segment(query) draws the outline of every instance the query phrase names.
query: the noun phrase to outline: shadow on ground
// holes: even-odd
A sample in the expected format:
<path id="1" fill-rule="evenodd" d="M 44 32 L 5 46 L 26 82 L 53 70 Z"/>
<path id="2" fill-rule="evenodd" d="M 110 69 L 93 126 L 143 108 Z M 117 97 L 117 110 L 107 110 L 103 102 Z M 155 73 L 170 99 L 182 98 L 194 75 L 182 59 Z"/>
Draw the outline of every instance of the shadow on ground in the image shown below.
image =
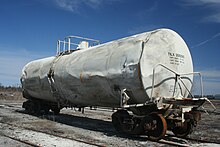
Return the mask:
<path id="1" fill-rule="evenodd" d="M 106 135 L 107 136 L 114 136 L 131 140 L 140 141 L 152 141 L 145 135 L 133 135 L 120 133 L 115 130 L 111 122 L 99 119 L 90 118 L 81 116 L 76 116 L 69 114 L 64 114 L 54 115 L 51 111 L 50 113 L 46 115 L 42 115 L 36 116 L 41 119 L 45 119 L 67 125 L 92 131 L 100 132 Z M 167 135 L 164 139 L 168 141 L 175 142 L 182 144 L 183 144 L 187 143 L 183 140 L 181 139 L 172 138 L 174 137 Z M 26 114 L 27 113 L 23 110 L 17 110 L 17 112 Z"/>

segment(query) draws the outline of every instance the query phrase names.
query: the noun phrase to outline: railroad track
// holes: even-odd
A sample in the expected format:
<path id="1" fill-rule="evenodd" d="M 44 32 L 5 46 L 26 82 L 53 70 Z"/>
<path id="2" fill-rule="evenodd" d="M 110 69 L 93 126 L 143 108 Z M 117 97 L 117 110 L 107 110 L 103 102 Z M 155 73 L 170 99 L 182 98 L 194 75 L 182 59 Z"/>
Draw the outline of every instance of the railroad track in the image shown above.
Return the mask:
<path id="1" fill-rule="evenodd" d="M 165 139 L 161 139 L 158 143 L 168 145 L 184 147 L 188 147 L 191 146 L 190 143 L 190 141 L 193 141 L 197 143 L 217 143 L 215 142 L 204 140 L 199 139 L 185 138 L 180 138 L 176 137 L 173 135 L 167 135 Z M 94 146 L 101 147 L 105 147 L 105 145 L 99 144 L 94 143 L 92 142 L 76 139 L 69 137 L 56 134 L 53 134 L 56 133 L 63 133 L 61 132 L 56 132 L 55 130 L 54 133 L 49 133 L 49 132 L 37 130 L 35 129 L 22 126 L 8 123 L 3 123 L 8 125 L 14 127 L 16 127 L 24 129 L 29 130 L 46 134 L 60 138 L 62 138 L 79 142 Z M 38 147 L 40 147 L 40 145 L 32 143 L 32 142 L 25 140 L 18 139 L 18 138 L 7 135 L 4 135 L 4 136 L 20 142 L 27 144 L 31 146 Z M 186 143 L 181 143 L 173 141 L 169 141 L 174 138 L 177 139 L 184 139 L 181 141 Z M 152 141 L 150 140 L 149 140 L 146 136 L 146 141 Z M 1 121 L 0 123 L 2 123 Z"/>
<path id="2" fill-rule="evenodd" d="M 105 147 L 105 145 L 102 145 L 87 141 L 71 138 L 72 137 L 62 136 L 57 134 L 51 133 L 44 131 L 37 130 L 35 129 L 22 126 L 14 124 L 4 122 L 0 122 L 2 124 L 9 125 L 7 126 L 14 127 L 26 130 L 37 132 L 45 134 L 59 138 L 64 138 L 62 139 L 70 140 L 72 141 L 81 143 L 93 146 L 101 147 Z M 14 136 L 15 135 L 10 135 L 2 133 L 1 135 L 5 137 L 9 138 L 13 140 L 15 140 L 28 145 L 35 147 L 41 147 L 41 145 L 34 143 L 32 141 L 24 139 L 20 139 Z"/>
<path id="3" fill-rule="evenodd" d="M 0 134 L 3 136 L 11 139 L 22 143 L 30 146 L 37 147 L 42 147 L 37 144 L 35 144 L 31 142 L 26 140 L 22 140 L 18 138 L 10 136 L 5 134 Z"/>
<path id="4" fill-rule="evenodd" d="M 210 141 L 206 140 L 190 138 L 180 138 L 170 134 L 166 135 L 165 139 L 161 139 L 161 140 L 157 142 L 159 143 L 167 145 L 177 146 L 186 147 L 190 146 L 191 143 L 212 143 L 219 144 L 219 142 Z M 11 126 L 20 128 L 33 131 L 42 133 L 54 136 L 61 138 L 72 140 L 78 142 L 84 143 L 89 145 L 101 147 L 105 146 L 106 145 L 102 145 L 91 142 L 86 141 L 72 138 L 67 136 L 59 135 L 60 134 L 64 132 L 59 132 L 55 131 L 52 133 L 47 132 L 45 131 L 37 130 L 33 128 L 26 127 L 14 124 L 4 122 L 0 122 Z M 22 140 L 21 139 L 20 142 L 33 146 L 38 146 L 40 145 L 31 144 L 32 143 L 30 141 Z M 4 136 L 12 139 L 15 140 L 19 141 L 19 139 L 17 138 L 11 137 L 13 136 L 4 135 Z M 148 139 L 149 138 L 145 136 L 144 139 L 146 138 L 146 141 L 152 141 Z M 137 138 L 138 140 L 138 137 L 134 137 L 134 139 Z M 13 105 L 8 106 L 11 107 L 13 107 Z M 116 133 L 114 132 L 112 131 L 112 133 Z M 27 143 L 31 143 L 29 144 Z"/>
<path id="5" fill-rule="evenodd" d="M 220 143 L 215 141 L 207 140 L 205 140 L 193 138 L 185 137 L 187 138 L 181 138 L 182 139 L 186 139 L 184 140 L 191 141 L 201 143 L 212 143 L 219 144 L 220 146 Z M 177 138 L 176 136 L 170 134 L 166 135 L 169 137 L 173 137 Z M 181 137 L 178 137 L 179 138 Z"/>

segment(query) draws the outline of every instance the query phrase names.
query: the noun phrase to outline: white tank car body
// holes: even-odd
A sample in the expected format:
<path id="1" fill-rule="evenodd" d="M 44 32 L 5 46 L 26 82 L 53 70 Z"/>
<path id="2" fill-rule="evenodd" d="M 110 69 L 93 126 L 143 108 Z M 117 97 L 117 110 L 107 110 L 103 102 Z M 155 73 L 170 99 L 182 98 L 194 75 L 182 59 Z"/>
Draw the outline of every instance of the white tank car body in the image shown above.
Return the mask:
<path id="1" fill-rule="evenodd" d="M 133 104 L 144 103 L 150 100 L 152 87 L 153 69 L 158 64 L 162 64 L 171 69 L 177 73 L 192 73 L 193 71 L 192 59 L 188 48 L 183 39 L 174 31 L 167 29 L 161 29 L 144 33 L 128 37 L 103 44 L 72 52 L 71 54 L 46 58 L 30 62 L 23 68 L 21 80 L 23 88 L 31 97 L 51 101 L 64 100 L 76 105 L 87 106 L 97 106 L 120 107 L 120 94 L 119 89 L 126 89 L 127 93 L 130 97 L 129 104 Z M 154 80 L 155 78 L 154 91 L 152 97 L 167 97 L 180 96 L 187 97 L 188 93 L 185 87 L 180 82 L 178 88 L 175 88 L 175 74 L 161 67 L 157 67 L 155 70 Z M 191 89 L 193 77 L 191 75 L 183 79 L 184 83 L 188 89 Z M 53 69 L 53 81 L 52 82 L 47 78 L 51 68 Z M 55 97 L 51 88 L 52 83 L 58 96 Z"/>

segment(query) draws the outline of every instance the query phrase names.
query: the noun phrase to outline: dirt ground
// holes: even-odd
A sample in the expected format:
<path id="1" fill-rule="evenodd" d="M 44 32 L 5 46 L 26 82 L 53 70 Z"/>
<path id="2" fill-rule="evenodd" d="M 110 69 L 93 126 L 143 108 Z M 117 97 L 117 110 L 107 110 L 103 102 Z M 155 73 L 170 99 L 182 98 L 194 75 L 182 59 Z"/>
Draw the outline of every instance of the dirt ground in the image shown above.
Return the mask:
<path id="1" fill-rule="evenodd" d="M 41 131 L 64 136 L 68 136 L 69 138 L 73 138 L 84 141 L 88 141 L 97 144 L 105 146 L 119 146 L 123 147 L 128 146 L 169 146 L 162 143 L 154 142 L 148 140 L 146 136 L 129 136 L 120 134 L 116 132 L 111 122 L 111 118 L 112 110 L 108 109 L 103 109 L 91 110 L 88 108 L 86 108 L 84 114 L 76 109 L 62 109 L 60 115 L 56 115 L 52 114 L 52 112 L 48 115 L 36 116 L 32 116 L 25 113 L 22 107 L 22 103 L 25 99 L 20 98 L 10 99 L 0 97 L 0 147 L 7 146 L 29 146 L 16 141 L 15 141 L 4 136 L 3 134 L 8 134 L 16 137 L 21 139 L 25 139 L 33 142 L 42 146 L 91 146 L 81 143 L 68 140 L 63 140 L 59 138 L 55 138 L 52 136 L 29 131 L 16 127 L 16 126 L 21 126 L 26 128 L 30 128 Z M 220 100 L 212 100 L 217 109 L 215 112 L 213 112 L 210 104 L 207 103 L 203 106 L 208 110 L 209 114 L 202 112 L 202 119 L 199 123 L 197 128 L 195 128 L 194 132 L 188 137 L 199 139 L 211 141 L 216 143 L 203 143 L 192 141 L 184 140 L 186 139 L 175 138 L 176 142 L 184 143 L 189 146 L 220 146 L 220 140 L 219 136 L 220 132 Z M 15 126 L 8 126 L 7 123 L 14 124 Z M 169 135 L 164 139 L 169 140 Z M 169 130 L 167 134 L 172 134 Z"/>

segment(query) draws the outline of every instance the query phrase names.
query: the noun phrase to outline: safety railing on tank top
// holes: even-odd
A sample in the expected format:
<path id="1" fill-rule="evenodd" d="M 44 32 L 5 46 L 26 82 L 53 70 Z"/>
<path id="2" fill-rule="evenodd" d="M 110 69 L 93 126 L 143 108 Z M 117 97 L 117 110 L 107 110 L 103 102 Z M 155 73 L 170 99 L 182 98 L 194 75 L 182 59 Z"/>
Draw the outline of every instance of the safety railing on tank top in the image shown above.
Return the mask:
<path id="1" fill-rule="evenodd" d="M 89 48 L 90 47 L 100 44 L 100 41 L 98 40 L 93 39 L 89 38 L 86 38 L 78 36 L 68 36 L 62 41 L 63 40 L 58 40 L 57 43 L 57 56 L 62 55 L 60 54 L 70 53 L 76 50 Z"/>

